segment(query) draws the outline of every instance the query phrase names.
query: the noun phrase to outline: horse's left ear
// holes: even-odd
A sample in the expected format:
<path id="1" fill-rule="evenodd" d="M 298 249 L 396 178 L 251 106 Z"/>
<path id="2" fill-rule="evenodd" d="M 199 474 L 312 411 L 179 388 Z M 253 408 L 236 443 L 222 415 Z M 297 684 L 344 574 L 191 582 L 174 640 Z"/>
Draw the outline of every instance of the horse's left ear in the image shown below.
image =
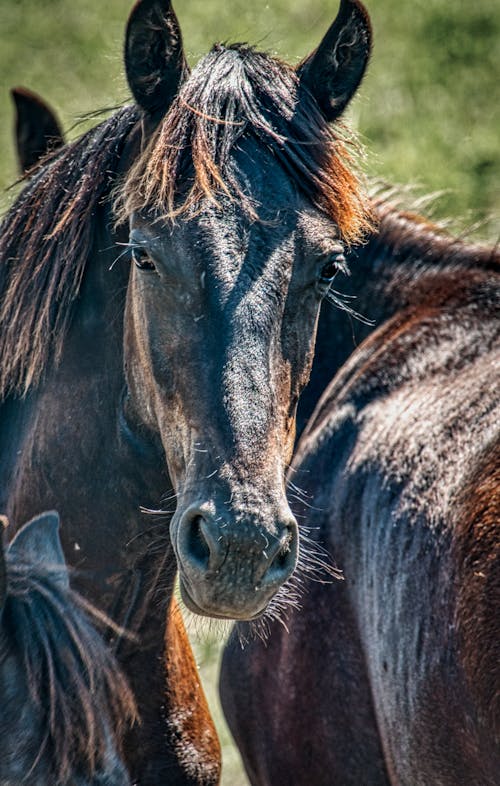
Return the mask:
<path id="1" fill-rule="evenodd" d="M 359 0 L 341 0 L 338 14 L 319 46 L 308 58 L 299 65 L 298 72 L 301 81 L 314 96 L 327 120 L 331 122 L 340 116 L 357 90 L 366 69 L 371 52 L 372 40 L 372 31 L 368 13 Z"/>
<path id="2" fill-rule="evenodd" d="M 169 0 L 138 0 L 131 12 L 126 29 L 125 50 L 125 64 L 128 83 L 137 104 L 151 116 L 163 116 L 177 93 L 182 80 L 188 69 L 184 56 L 181 33 L 178 21 Z"/>
<path id="3" fill-rule="evenodd" d="M 21 527 L 12 540 L 8 548 L 9 556 L 14 558 L 14 560 L 50 572 L 51 577 L 66 591 L 69 587 L 69 581 L 68 572 L 60 540 L 59 533 L 60 520 L 57 511 L 49 511 L 41 514 L 32 519 Z"/>
<path id="4" fill-rule="evenodd" d="M 64 144 L 64 137 L 57 117 L 49 105 L 37 94 L 23 87 L 15 87 L 10 92 L 16 108 L 15 137 L 19 167 L 22 175 L 41 161 L 47 153 L 60 147 Z"/>

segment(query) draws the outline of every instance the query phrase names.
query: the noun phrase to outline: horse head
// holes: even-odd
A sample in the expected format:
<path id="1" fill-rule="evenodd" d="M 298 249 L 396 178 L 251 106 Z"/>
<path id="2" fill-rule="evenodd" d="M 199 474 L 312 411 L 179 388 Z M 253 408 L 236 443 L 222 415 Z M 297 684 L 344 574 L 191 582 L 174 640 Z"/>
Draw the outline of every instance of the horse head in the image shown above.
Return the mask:
<path id="1" fill-rule="evenodd" d="M 368 223 L 363 193 L 348 164 L 340 136 L 328 125 L 341 115 L 362 79 L 370 52 L 371 34 L 367 13 L 358 1 L 342 0 L 338 16 L 319 46 L 296 70 L 245 45 L 215 46 L 190 73 L 185 60 L 179 24 L 170 3 L 160 0 L 139 0 L 129 17 L 125 47 L 126 71 L 133 96 L 142 113 L 142 151 L 126 176 L 116 205 L 120 216 L 129 219 L 132 264 L 125 317 L 126 418 L 134 426 L 160 435 L 178 504 L 170 526 L 184 600 L 193 611 L 210 616 L 249 619 L 259 615 L 297 566 L 298 529 L 285 497 L 285 473 L 292 454 L 297 400 L 310 375 L 319 307 L 342 261 L 343 244 L 361 236 Z"/>

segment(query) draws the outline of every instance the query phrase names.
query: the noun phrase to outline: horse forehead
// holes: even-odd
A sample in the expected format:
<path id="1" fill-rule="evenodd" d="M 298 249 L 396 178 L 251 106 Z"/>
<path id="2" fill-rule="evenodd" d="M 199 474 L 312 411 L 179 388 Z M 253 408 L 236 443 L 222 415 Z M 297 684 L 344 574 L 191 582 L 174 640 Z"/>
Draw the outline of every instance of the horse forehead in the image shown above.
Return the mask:
<path id="1" fill-rule="evenodd" d="M 225 302 L 229 297 L 234 304 L 241 299 L 264 298 L 265 295 L 275 297 L 278 292 L 283 292 L 296 256 L 296 221 L 288 215 L 288 220 L 275 220 L 271 222 L 256 221 L 243 227 L 238 221 L 232 225 L 216 226 L 212 225 L 200 233 L 204 239 L 196 247 L 202 279 L 205 286 Z"/>
<path id="2" fill-rule="evenodd" d="M 297 189 L 294 181 L 287 172 L 284 166 L 266 146 L 252 134 L 242 136 L 231 152 L 230 159 L 227 168 L 233 171 L 245 191 L 262 205 L 271 207 L 277 203 L 284 206 L 294 199 Z"/>
<path id="3" fill-rule="evenodd" d="M 226 194 L 222 191 L 208 195 L 198 204 L 194 205 L 194 215 L 187 225 L 183 241 L 189 245 L 195 244 L 202 248 L 222 249 L 243 248 L 246 241 L 251 241 L 264 253 L 269 245 L 274 247 L 278 239 L 284 237 L 296 227 L 298 215 L 306 202 L 284 169 L 264 147 L 250 137 L 241 140 L 237 148 L 233 150 L 227 167 L 238 184 L 241 193 Z M 229 190 L 234 191 L 234 183 Z"/>

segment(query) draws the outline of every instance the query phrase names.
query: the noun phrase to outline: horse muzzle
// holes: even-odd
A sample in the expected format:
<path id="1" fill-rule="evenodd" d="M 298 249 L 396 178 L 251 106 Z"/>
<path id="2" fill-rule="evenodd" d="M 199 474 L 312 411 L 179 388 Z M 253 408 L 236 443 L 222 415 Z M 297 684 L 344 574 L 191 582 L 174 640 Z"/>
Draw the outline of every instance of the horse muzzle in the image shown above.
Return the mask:
<path id="1" fill-rule="evenodd" d="M 298 550 L 298 530 L 296 522 L 287 505 L 280 515 L 275 515 L 270 521 L 247 516 L 241 511 L 231 514 L 231 510 L 216 511 L 212 504 L 191 505 L 172 520 L 172 538 L 178 562 L 182 598 L 190 610 L 201 615 L 227 619 L 248 620 L 259 616 L 282 585 L 290 578 L 297 564 Z"/>

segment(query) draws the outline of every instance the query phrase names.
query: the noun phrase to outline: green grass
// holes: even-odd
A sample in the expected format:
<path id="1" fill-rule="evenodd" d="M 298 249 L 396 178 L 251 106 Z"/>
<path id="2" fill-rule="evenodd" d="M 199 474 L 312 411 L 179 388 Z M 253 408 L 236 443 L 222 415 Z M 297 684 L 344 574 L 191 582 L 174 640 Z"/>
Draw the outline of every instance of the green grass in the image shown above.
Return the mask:
<path id="1" fill-rule="evenodd" d="M 373 58 L 362 89 L 349 114 L 368 149 L 367 173 L 393 183 L 418 185 L 422 192 L 443 192 L 433 214 L 458 218 L 463 226 L 480 221 L 479 235 L 496 241 L 500 235 L 500 3 L 496 0 L 374 0 L 368 3 L 373 22 L 375 43 Z M 73 126 L 80 115 L 97 108 L 113 106 L 128 99 L 121 58 L 123 31 L 131 3 L 121 0 L 0 0 L 0 118 L 0 190 L 16 179 L 12 133 L 13 114 L 7 89 L 19 83 L 39 92 L 56 108 L 66 128 Z M 216 40 L 249 41 L 294 63 L 315 47 L 336 13 L 336 0 L 255 0 L 178 0 L 176 6 L 191 63 Z M 223 782 L 227 786 L 243 786 L 246 782 L 222 720 L 216 697 L 216 671 L 220 649 L 219 634 L 211 632 L 192 636 L 207 692 L 221 734 L 225 760 Z M 1 206 L 6 207 L 13 191 L 3 194 Z M 81 132 L 81 125 L 69 133 L 72 137 Z"/>
<path id="2" fill-rule="evenodd" d="M 184 615 L 188 632 L 192 643 L 202 682 L 221 743 L 223 764 L 222 771 L 221 786 L 248 786 L 248 780 L 244 771 L 238 751 L 233 741 L 223 715 L 218 694 L 218 676 L 223 644 L 227 636 L 229 629 L 227 624 L 202 620 L 184 609 Z"/>
<path id="3" fill-rule="evenodd" d="M 374 0 L 369 5 L 375 36 L 374 54 L 367 78 L 349 116 L 360 133 L 369 151 L 368 172 L 391 182 L 416 184 L 423 191 L 444 192 L 437 206 L 438 215 L 460 217 L 463 223 L 484 222 L 479 232 L 493 240 L 500 234 L 500 4 L 495 0 Z M 0 7 L 0 72 L 3 84 L 0 96 L 0 189 L 15 180 L 12 137 L 12 113 L 7 88 L 21 83 L 41 93 L 57 108 L 67 129 L 81 114 L 99 107 L 112 106 L 129 98 L 121 63 L 122 36 L 130 4 L 124 0 L 70 2 L 61 0 L 2 0 Z M 194 61 L 216 40 L 248 40 L 295 63 L 315 46 L 336 12 L 336 3 L 323 0 L 271 0 L 249 4 L 244 0 L 185 0 L 176 4 L 190 61 Z"/>

